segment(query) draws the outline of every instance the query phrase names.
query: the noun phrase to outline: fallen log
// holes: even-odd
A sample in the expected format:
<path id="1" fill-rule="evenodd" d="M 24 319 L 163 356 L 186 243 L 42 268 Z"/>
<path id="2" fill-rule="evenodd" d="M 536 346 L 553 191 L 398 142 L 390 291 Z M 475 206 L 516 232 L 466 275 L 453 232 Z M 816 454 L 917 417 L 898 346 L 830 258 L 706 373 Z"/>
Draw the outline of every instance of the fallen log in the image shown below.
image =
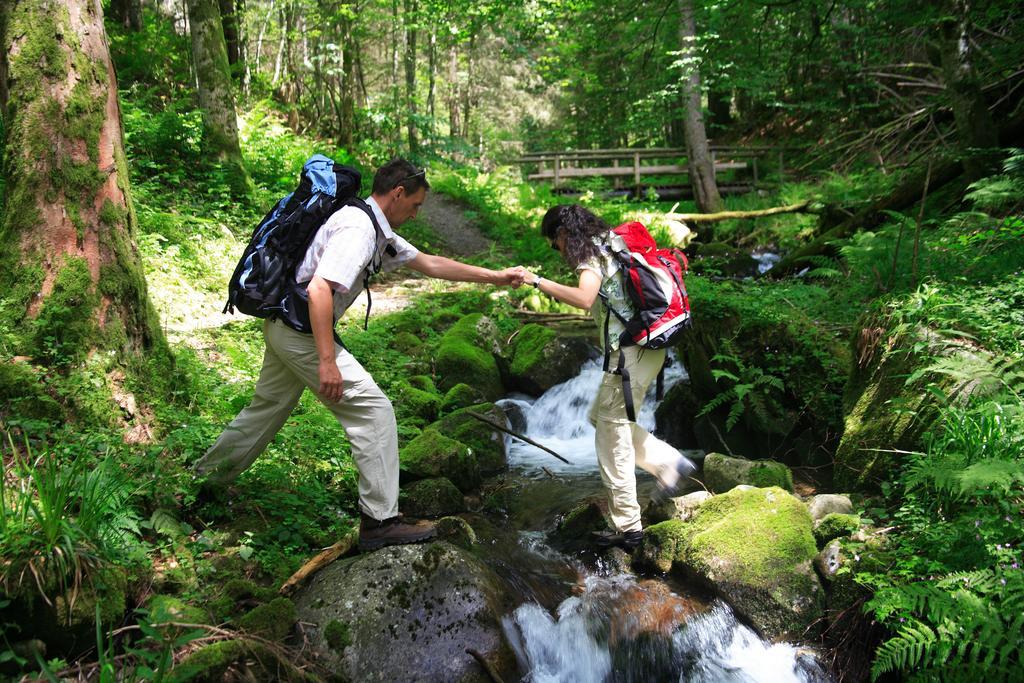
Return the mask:
<path id="1" fill-rule="evenodd" d="M 820 214 L 824 209 L 823 205 L 808 200 L 794 204 L 757 210 L 743 211 L 725 211 L 706 214 L 684 213 L 668 213 L 663 215 L 668 219 L 688 223 L 707 223 L 735 219 L 749 219 L 789 213 L 805 213 Z"/>
<path id="2" fill-rule="evenodd" d="M 358 541 L 358 529 L 353 529 L 334 545 L 324 550 L 307 562 L 284 583 L 279 590 L 279 594 L 286 596 L 291 594 L 313 574 L 348 552 L 355 547 Z"/>

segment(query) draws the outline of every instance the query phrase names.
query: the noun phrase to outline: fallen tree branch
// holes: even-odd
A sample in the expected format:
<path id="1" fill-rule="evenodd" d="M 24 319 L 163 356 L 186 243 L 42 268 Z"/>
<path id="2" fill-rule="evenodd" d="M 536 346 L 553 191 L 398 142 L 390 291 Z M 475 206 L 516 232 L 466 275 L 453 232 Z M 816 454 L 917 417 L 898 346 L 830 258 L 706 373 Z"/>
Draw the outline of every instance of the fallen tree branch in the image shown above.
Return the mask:
<path id="1" fill-rule="evenodd" d="M 566 464 L 571 464 L 568 460 L 551 449 L 494 421 L 479 413 L 467 410 L 466 413 L 474 418 L 491 426 L 515 438 L 540 449 L 552 455 Z"/>
<path id="2" fill-rule="evenodd" d="M 668 219 L 685 222 L 706 223 L 735 219 L 748 219 L 782 214 L 799 212 L 817 214 L 821 213 L 823 208 L 820 204 L 805 201 L 790 205 L 750 211 L 725 211 L 707 214 L 683 213 L 668 213 L 663 215 Z"/>
<path id="3" fill-rule="evenodd" d="M 353 529 L 339 541 L 323 551 L 307 562 L 286 581 L 279 589 L 279 593 L 284 596 L 288 596 L 313 574 L 348 552 L 358 543 L 358 529 Z"/>

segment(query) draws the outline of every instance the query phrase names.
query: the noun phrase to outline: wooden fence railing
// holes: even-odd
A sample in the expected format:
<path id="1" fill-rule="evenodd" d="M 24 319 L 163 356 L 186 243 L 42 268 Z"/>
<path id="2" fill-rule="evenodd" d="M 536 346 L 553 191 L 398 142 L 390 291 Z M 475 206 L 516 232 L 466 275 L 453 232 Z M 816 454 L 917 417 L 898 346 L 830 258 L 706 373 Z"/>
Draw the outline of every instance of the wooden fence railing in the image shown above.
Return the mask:
<path id="1" fill-rule="evenodd" d="M 580 178 L 606 177 L 614 180 L 617 187 L 626 179 L 631 179 L 634 186 L 640 188 L 644 176 L 689 175 L 686 149 L 670 148 L 648 148 L 644 149 L 620 148 L 526 153 L 515 162 L 526 167 L 534 166 L 536 170 L 527 173 L 527 180 L 551 181 L 556 187 Z M 722 172 L 750 170 L 753 184 L 757 185 L 760 179 L 759 159 L 777 153 L 779 175 L 784 174 L 785 148 L 764 146 L 739 146 L 711 145 L 710 149 L 716 177 Z"/>

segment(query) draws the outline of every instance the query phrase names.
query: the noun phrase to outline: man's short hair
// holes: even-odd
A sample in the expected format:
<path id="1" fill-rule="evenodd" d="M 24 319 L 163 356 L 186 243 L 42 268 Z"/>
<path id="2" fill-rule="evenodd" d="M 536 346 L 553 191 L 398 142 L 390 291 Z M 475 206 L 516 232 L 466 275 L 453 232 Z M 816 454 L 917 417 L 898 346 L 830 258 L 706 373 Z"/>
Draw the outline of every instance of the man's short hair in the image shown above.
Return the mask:
<path id="1" fill-rule="evenodd" d="M 372 190 L 373 194 L 382 195 L 389 192 L 398 186 L 402 186 L 408 194 L 413 194 L 422 188 L 429 191 L 430 186 L 426 179 L 425 169 L 418 169 L 410 162 L 401 158 L 395 158 L 379 168 L 375 175 Z"/>

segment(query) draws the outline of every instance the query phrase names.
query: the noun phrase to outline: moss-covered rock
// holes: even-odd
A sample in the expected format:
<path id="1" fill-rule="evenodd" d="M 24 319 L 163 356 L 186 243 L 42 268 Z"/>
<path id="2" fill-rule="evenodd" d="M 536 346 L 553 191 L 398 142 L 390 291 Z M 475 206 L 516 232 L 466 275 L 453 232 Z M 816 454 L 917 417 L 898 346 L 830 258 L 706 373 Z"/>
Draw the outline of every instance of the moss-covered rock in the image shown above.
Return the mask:
<path id="1" fill-rule="evenodd" d="M 403 420 L 407 418 L 412 418 L 424 424 L 436 419 L 441 406 L 442 398 L 439 394 L 417 388 L 406 382 L 399 382 L 395 394 L 393 402 L 398 419 Z"/>
<path id="2" fill-rule="evenodd" d="M 608 507 L 606 496 L 591 496 L 574 505 L 560 520 L 553 536 L 554 540 L 564 545 L 585 545 L 590 543 L 589 534 L 596 531 L 602 531 L 608 527 L 607 514 Z"/>
<path id="3" fill-rule="evenodd" d="M 472 416 L 470 412 L 479 414 L 498 424 L 505 424 L 506 419 L 502 410 L 492 403 L 481 403 L 454 410 L 430 426 L 445 435 L 464 443 L 472 449 L 482 474 L 491 474 L 504 470 L 507 466 L 507 457 L 504 438 L 502 433 L 485 423 Z"/>
<path id="4" fill-rule="evenodd" d="M 413 516 L 426 517 L 437 517 L 462 511 L 464 508 L 463 495 L 451 481 L 443 477 L 419 480 L 403 487 L 400 493 L 400 507 L 403 512 Z"/>
<path id="5" fill-rule="evenodd" d="M 834 482 L 844 490 L 875 491 L 882 480 L 898 465 L 899 451 L 916 451 L 922 448 L 922 436 L 935 421 L 941 401 L 935 394 L 953 394 L 956 382 L 951 377 L 937 373 L 921 375 L 908 384 L 907 380 L 924 364 L 932 363 L 936 357 L 950 359 L 953 364 L 966 365 L 983 352 L 966 341 L 949 339 L 926 328 L 908 330 L 902 325 L 900 334 L 886 332 L 896 324 L 884 317 L 869 317 L 863 322 L 861 333 L 855 336 L 855 350 L 859 362 L 855 364 L 844 394 L 845 415 L 842 436 L 835 455 Z M 971 392 L 973 387 L 965 386 L 961 397 Z"/>
<path id="6" fill-rule="evenodd" d="M 428 393 L 438 393 L 435 383 L 428 375 L 415 375 L 409 377 L 407 380 L 408 384 L 415 388 Z"/>
<path id="7" fill-rule="evenodd" d="M 323 636 L 325 641 L 330 648 L 340 654 L 352 643 L 350 627 L 347 623 L 336 620 L 332 620 L 323 628 Z"/>
<path id="8" fill-rule="evenodd" d="M 153 596 L 146 604 L 150 621 L 155 623 L 176 622 L 195 624 L 202 624 L 207 623 L 208 617 L 204 610 L 188 604 L 179 598 L 173 596 L 157 594 Z"/>
<path id="9" fill-rule="evenodd" d="M 296 614 L 295 605 L 289 598 L 279 597 L 270 602 L 256 607 L 238 619 L 237 624 L 239 628 L 248 633 L 260 636 L 269 640 L 283 640 L 289 633 L 296 622 Z"/>
<path id="10" fill-rule="evenodd" d="M 243 639 L 217 641 L 189 655 L 172 669 L 166 680 L 170 683 L 219 683 L 227 679 L 228 670 L 232 669 L 232 676 L 244 680 L 305 681 L 312 682 L 322 680 L 299 669 L 281 656 L 281 650 L 271 648 L 259 642 Z"/>
<path id="11" fill-rule="evenodd" d="M 531 323 L 524 326 L 515 338 L 510 369 L 511 379 L 516 388 L 537 397 L 552 387 L 576 376 L 585 362 L 597 356 L 597 350 L 586 338 L 558 334 L 551 328 Z"/>
<path id="12" fill-rule="evenodd" d="M 384 682 L 406 680 L 479 682 L 486 683 L 491 679 L 465 651 L 470 648 L 480 653 L 509 681 L 515 673 L 515 661 L 502 635 L 501 616 L 506 613 L 503 587 L 497 575 L 471 553 L 444 541 L 427 544 L 388 547 L 373 553 L 335 562 L 318 572 L 296 595 L 299 619 L 313 626 L 306 632 L 322 666 L 332 674 L 351 681 Z M 327 640 L 326 628 L 334 621 L 348 626 L 349 644 L 341 649 Z"/>
<path id="13" fill-rule="evenodd" d="M 461 409 L 466 408 L 483 403 L 487 401 L 483 393 L 469 384 L 462 383 L 458 383 L 446 392 L 441 402 L 439 413 L 445 415 Z"/>
<path id="14" fill-rule="evenodd" d="M 501 397 L 505 392 L 499 367 L 494 355 L 496 341 L 493 323 L 480 313 L 463 317 L 445 333 L 439 344 L 435 361 L 439 389 L 446 391 L 460 383 L 467 384 L 481 393 L 485 400 L 492 401 Z"/>
<path id="15" fill-rule="evenodd" d="M 857 515 L 837 513 L 830 513 L 814 524 L 813 533 L 819 547 L 823 547 L 831 541 L 835 539 L 851 535 L 860 528 L 860 519 Z"/>
<path id="16" fill-rule="evenodd" d="M 464 549 L 468 550 L 478 542 L 476 533 L 472 526 L 465 520 L 459 517 L 453 516 L 447 516 L 437 521 L 436 526 L 437 535 L 438 539 L 443 540 Z"/>
<path id="17" fill-rule="evenodd" d="M 709 491 L 695 491 L 685 495 L 666 499 L 653 499 L 644 511 L 644 517 L 648 524 L 654 524 L 673 519 L 687 521 L 693 516 L 702 504 L 713 496 Z"/>
<path id="18" fill-rule="evenodd" d="M 444 435 L 435 429 L 426 429 L 400 451 L 400 471 L 403 479 L 407 481 L 431 478 L 444 477 L 448 479 L 464 492 L 472 490 L 480 484 L 480 473 L 476 458 L 468 446 Z"/>
<path id="19" fill-rule="evenodd" d="M 423 343 L 416 335 L 410 332 L 405 331 L 397 333 L 393 340 L 393 346 L 400 351 L 408 355 L 415 355 L 421 350 Z"/>
<path id="20" fill-rule="evenodd" d="M 714 493 L 722 493 L 740 485 L 747 485 L 764 488 L 764 487 L 777 486 L 791 492 L 793 488 L 792 474 L 789 468 L 781 463 L 770 460 L 750 460 L 726 456 L 719 453 L 709 453 L 704 460 L 704 482 Z"/>
<path id="21" fill-rule="evenodd" d="M 817 554 L 808 511 L 800 501 L 779 487 L 765 488 L 735 489 L 704 502 L 689 522 L 671 520 L 648 528 L 637 561 L 664 571 L 671 568 L 699 577 L 714 586 L 744 615 L 763 632 L 773 638 L 800 638 L 822 616 L 823 592 L 811 564 Z"/>

